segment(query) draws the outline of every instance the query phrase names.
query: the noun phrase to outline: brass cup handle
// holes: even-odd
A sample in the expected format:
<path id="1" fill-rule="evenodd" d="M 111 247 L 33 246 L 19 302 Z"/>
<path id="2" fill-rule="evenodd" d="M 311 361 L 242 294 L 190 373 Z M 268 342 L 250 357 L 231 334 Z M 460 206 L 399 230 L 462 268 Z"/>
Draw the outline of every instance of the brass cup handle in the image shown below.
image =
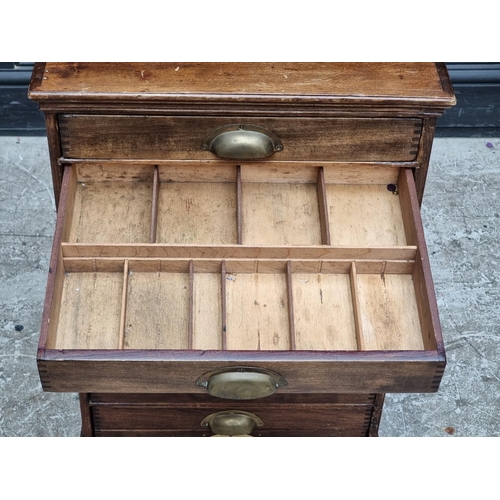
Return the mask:
<path id="1" fill-rule="evenodd" d="M 225 411 L 214 413 L 204 418 L 201 423 L 202 426 L 208 426 L 215 435 L 230 436 L 246 436 L 250 434 L 256 426 L 260 426 L 264 425 L 263 421 L 257 416 L 248 412 L 236 410 L 228 410 L 230 411 Z"/>
<path id="2" fill-rule="evenodd" d="M 250 367 L 240 367 L 236 366 L 222 369 L 206 373 L 199 378 L 196 382 L 197 386 L 206 388 L 209 394 L 215 397 L 226 399 L 239 400 L 256 399 L 266 397 L 275 393 L 278 388 L 287 385 L 286 379 L 278 373 L 270 370 Z"/>
<path id="3" fill-rule="evenodd" d="M 218 157 L 229 159 L 260 159 L 268 157 L 277 152 L 283 150 L 283 145 L 279 137 L 275 134 L 261 127 L 253 125 L 237 125 L 224 126 L 215 130 L 204 139 L 201 146 L 202 150 L 208 150 Z"/>

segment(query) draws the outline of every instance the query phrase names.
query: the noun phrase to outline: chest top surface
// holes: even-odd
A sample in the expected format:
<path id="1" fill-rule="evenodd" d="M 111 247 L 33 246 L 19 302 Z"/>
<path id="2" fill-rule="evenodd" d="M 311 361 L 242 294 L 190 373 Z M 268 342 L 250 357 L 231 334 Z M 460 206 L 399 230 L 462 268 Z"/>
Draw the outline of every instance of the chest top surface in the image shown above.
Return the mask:
<path id="1" fill-rule="evenodd" d="M 455 99 L 444 64 L 426 63 L 55 63 L 37 63 L 30 88 L 30 97 L 35 100 L 48 102 L 66 99 L 74 102 L 91 100 L 96 101 L 136 99 L 162 101 L 203 100 L 211 102 L 237 101 L 241 100 L 281 104 L 289 102 L 325 104 L 334 104 L 345 101 L 370 105 L 386 103 L 442 108 L 454 105 Z"/>

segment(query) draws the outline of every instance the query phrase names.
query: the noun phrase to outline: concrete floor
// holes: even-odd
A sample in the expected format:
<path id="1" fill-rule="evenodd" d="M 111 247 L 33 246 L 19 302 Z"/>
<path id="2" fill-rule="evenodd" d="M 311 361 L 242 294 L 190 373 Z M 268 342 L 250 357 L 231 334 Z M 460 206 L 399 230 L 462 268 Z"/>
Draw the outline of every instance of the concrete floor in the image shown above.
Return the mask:
<path id="1" fill-rule="evenodd" d="M 380 436 L 500 436 L 500 139 L 467 139 L 441 138 L 435 140 L 422 212 L 448 359 L 448 365 L 438 394 L 393 394 L 387 396 L 380 431 Z M 55 218 L 46 138 L 0 137 L 0 328 L 0 436 L 78 436 L 80 432 L 79 406 L 76 394 L 42 393 L 35 360 Z"/>

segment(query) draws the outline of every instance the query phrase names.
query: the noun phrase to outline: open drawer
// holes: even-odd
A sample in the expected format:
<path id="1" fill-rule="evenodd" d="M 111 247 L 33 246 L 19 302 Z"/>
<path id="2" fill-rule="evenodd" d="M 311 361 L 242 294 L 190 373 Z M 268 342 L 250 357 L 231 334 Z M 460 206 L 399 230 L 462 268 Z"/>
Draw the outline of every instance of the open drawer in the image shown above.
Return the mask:
<path id="1" fill-rule="evenodd" d="M 249 398 L 224 386 L 238 380 L 241 385 L 263 376 L 263 393 L 248 392 L 252 398 L 274 393 L 349 393 L 436 392 L 444 370 L 445 356 L 412 170 L 393 166 L 336 165 L 280 168 L 258 163 L 239 165 L 221 162 L 219 166 L 141 165 L 105 165 L 78 162 L 65 169 L 38 354 L 39 371 L 45 391 L 91 392 L 192 393 L 209 392 L 220 397 Z M 215 384 L 215 379 L 222 374 L 225 379 Z"/>

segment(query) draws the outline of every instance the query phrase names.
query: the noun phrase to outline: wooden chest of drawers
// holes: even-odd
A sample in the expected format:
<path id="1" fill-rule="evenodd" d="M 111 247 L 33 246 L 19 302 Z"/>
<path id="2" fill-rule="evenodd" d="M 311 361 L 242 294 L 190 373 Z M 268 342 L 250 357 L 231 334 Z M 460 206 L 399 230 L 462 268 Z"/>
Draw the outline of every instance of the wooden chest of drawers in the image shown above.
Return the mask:
<path id="1" fill-rule="evenodd" d="M 436 392 L 444 370 L 445 354 L 419 208 L 425 182 L 436 118 L 455 101 L 444 64 L 379 64 L 301 63 L 294 64 L 50 63 L 36 64 L 29 93 L 45 112 L 58 214 L 38 356 L 39 371 L 44 390 L 81 393 L 82 434 L 99 436 L 247 434 L 266 436 L 376 436 L 385 392 Z"/>

